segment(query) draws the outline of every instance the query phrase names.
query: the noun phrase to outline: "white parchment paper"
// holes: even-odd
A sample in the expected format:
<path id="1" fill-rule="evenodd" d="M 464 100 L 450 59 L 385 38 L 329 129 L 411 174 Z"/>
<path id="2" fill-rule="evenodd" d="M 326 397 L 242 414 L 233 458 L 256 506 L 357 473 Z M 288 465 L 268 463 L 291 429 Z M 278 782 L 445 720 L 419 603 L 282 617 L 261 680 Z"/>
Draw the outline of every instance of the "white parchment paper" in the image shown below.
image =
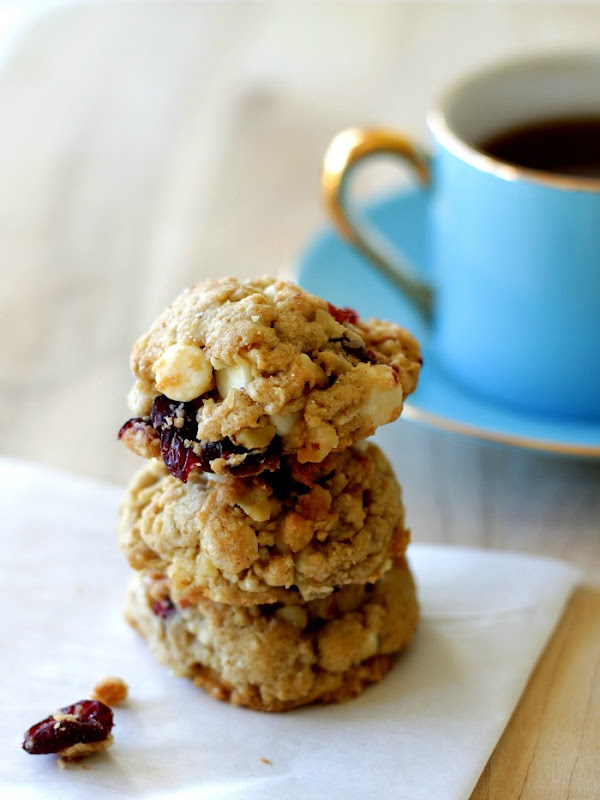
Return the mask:
<path id="1" fill-rule="evenodd" d="M 122 607 L 128 568 L 115 543 L 120 489 L 20 462 L 0 458 L 3 608 L 1 634 L 0 784 L 4 798 L 158 798 L 172 800 L 222 798 L 241 800 L 349 800 L 356 798 L 374 800 L 467 800 L 578 578 L 576 570 L 558 561 L 471 549 L 411 545 L 408 552 L 418 585 L 423 620 L 413 645 L 384 680 L 350 703 L 272 715 L 230 707 L 212 699 L 183 679 L 175 679 L 159 666 L 142 640 L 123 622 Z M 120 675 L 131 685 L 128 705 L 115 711 L 115 746 L 105 753 L 59 771 L 55 756 L 30 756 L 20 749 L 24 730 L 59 707 L 88 696 L 94 684 L 106 675 Z"/>

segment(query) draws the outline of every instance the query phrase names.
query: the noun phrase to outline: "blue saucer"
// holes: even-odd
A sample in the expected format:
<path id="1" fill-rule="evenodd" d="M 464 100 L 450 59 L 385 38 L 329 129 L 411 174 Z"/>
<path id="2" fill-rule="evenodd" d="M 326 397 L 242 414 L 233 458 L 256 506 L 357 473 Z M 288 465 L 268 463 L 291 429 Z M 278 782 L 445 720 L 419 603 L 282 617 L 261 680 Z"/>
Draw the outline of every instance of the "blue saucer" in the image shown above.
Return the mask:
<path id="1" fill-rule="evenodd" d="M 481 398 L 453 380 L 439 365 L 426 328 L 418 314 L 395 288 L 390 285 L 366 260 L 331 230 L 326 230 L 316 236 L 301 255 L 295 273 L 295 278 L 301 286 L 339 306 L 351 306 L 364 318 L 373 316 L 394 321 L 409 329 L 421 342 L 424 363 L 417 391 L 406 402 L 403 417 L 471 436 L 511 445 L 581 457 L 600 458 L 600 423 L 539 416 Z M 422 276 L 430 274 L 427 231 L 429 207 L 427 194 L 419 189 L 382 200 L 368 209 L 367 215 L 377 226 L 410 260 Z"/>

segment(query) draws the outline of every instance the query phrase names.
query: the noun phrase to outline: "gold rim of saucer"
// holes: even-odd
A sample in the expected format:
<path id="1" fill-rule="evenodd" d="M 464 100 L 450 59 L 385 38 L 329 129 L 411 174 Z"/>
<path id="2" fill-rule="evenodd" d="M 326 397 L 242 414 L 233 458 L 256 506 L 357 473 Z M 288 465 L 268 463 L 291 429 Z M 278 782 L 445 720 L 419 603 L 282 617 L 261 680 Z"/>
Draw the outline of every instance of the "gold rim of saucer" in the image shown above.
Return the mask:
<path id="1" fill-rule="evenodd" d="M 582 457 L 600 457 L 600 446 L 570 443 L 559 443 L 531 437 L 508 434 L 453 420 L 417 407 L 412 405 L 408 399 L 404 405 L 402 416 L 406 419 L 428 424 L 436 428 L 479 439 L 541 452 L 545 452 Z"/>

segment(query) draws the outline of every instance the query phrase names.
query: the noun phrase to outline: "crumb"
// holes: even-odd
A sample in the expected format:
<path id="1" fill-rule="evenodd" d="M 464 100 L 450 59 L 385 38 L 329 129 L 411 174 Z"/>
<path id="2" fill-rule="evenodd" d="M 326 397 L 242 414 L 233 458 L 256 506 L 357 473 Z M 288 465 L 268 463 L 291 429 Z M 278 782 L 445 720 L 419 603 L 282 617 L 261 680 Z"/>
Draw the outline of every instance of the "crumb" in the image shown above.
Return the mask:
<path id="1" fill-rule="evenodd" d="M 261 761 L 265 764 L 272 765 L 272 763 L 268 758 L 262 757 L 261 756 Z"/>
<path id="2" fill-rule="evenodd" d="M 92 694 L 92 698 L 100 701 L 111 707 L 120 705 L 126 701 L 128 693 L 128 684 L 119 677 L 113 676 L 108 676 L 98 683 L 94 688 Z"/>
<path id="3" fill-rule="evenodd" d="M 105 740 L 87 743 L 79 743 L 75 744 L 59 752 L 58 766 L 63 770 L 66 764 L 86 758 L 94 753 L 103 751 L 111 747 L 115 740 L 111 733 Z"/>

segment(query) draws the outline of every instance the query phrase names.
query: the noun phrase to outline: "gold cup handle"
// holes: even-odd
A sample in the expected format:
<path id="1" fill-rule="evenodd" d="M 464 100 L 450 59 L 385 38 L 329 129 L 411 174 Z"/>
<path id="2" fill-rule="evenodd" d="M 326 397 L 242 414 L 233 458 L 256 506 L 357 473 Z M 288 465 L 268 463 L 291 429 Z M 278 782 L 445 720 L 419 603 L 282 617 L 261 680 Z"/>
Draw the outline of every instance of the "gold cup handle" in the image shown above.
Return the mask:
<path id="1" fill-rule="evenodd" d="M 374 266 L 409 299 L 428 321 L 432 317 L 433 289 L 419 279 L 410 265 L 365 218 L 351 202 L 349 189 L 352 175 L 356 166 L 367 158 L 387 154 L 397 156 L 412 166 L 421 182 L 428 186 L 431 176 L 428 156 L 402 134 L 385 129 L 354 129 L 343 130 L 333 140 L 327 150 L 324 159 L 321 185 L 326 207 L 333 222 L 340 233 L 347 241 L 359 249 Z"/>

